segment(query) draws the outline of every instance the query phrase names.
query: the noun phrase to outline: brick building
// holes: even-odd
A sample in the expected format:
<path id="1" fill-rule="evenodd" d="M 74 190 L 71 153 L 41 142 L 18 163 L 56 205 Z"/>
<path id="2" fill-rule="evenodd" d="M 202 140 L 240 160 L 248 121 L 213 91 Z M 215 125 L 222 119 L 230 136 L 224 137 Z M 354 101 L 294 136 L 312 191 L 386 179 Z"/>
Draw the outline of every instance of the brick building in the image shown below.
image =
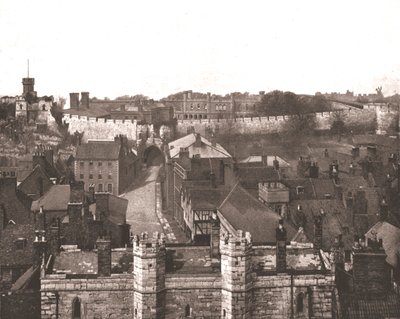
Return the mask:
<path id="1" fill-rule="evenodd" d="M 180 119 L 225 119 L 248 116 L 256 116 L 257 112 L 257 106 L 264 94 L 263 90 L 257 95 L 244 94 L 238 93 L 233 93 L 224 97 L 220 96 L 211 95 L 211 93 L 203 94 L 190 91 L 186 91 L 181 94 L 177 94 L 173 99 L 164 99 L 163 102 L 168 106 L 172 106 L 174 109 L 175 118 Z"/>
<path id="2" fill-rule="evenodd" d="M 140 166 L 140 162 L 125 138 L 121 136 L 114 141 L 107 141 L 93 140 L 78 146 L 76 154 L 74 167 L 75 177 L 76 181 L 83 181 L 85 185 L 85 190 L 89 190 L 89 185 L 94 185 L 96 191 L 101 192 L 108 192 L 115 195 L 121 194 L 132 182 L 139 172 Z"/>

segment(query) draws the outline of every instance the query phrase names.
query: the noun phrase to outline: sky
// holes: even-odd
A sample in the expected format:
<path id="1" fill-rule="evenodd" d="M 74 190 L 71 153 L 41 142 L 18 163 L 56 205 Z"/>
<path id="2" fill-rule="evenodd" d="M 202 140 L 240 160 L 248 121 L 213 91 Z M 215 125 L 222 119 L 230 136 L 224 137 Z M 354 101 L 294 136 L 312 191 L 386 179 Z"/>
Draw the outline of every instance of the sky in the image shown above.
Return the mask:
<path id="1" fill-rule="evenodd" d="M 141 94 L 157 99 L 184 90 L 225 94 L 236 91 L 255 93 L 277 89 L 309 94 L 317 92 L 344 92 L 348 89 L 357 93 L 374 93 L 376 87 L 382 86 L 385 96 L 400 92 L 400 1 L 297 1 L 281 1 L 163 0 L 155 1 L 117 0 L 113 1 L 91 0 L 80 1 L 74 0 L 0 0 L 0 95 L 14 95 L 22 93 L 21 77 L 27 77 L 27 60 L 30 60 L 30 76 L 35 78 L 37 95 L 50 95 L 67 97 L 69 92 L 89 91 L 91 96 L 114 98 L 118 96 Z"/>

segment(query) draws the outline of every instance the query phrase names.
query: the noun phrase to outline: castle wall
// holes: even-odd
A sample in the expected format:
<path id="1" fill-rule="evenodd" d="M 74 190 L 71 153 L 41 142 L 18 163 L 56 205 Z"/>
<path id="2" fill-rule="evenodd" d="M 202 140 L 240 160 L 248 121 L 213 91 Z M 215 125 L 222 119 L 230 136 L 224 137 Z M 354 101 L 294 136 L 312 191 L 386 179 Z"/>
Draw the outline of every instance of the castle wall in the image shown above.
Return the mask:
<path id="1" fill-rule="evenodd" d="M 58 318 L 63 319 L 68 319 L 72 318 L 72 307 L 73 301 L 77 296 L 81 302 L 81 310 L 82 318 L 114 318 L 116 319 L 133 318 L 133 280 L 132 275 L 113 275 L 110 277 L 106 277 L 94 279 L 66 279 L 64 275 L 51 275 L 41 279 L 41 318 L 46 319 L 55 318 L 58 309 Z M 58 307 L 57 305 L 56 290 L 58 294 Z"/>
<path id="2" fill-rule="evenodd" d="M 183 120 L 179 120 L 176 129 L 178 135 L 184 135 L 190 132 L 195 131 L 205 136 L 207 130 L 217 131 L 221 134 L 266 134 L 279 133 L 285 130 L 287 123 L 293 116 L 288 115 L 283 116 L 249 117 L 230 119 L 207 119 L 197 120 L 193 119 Z M 333 121 L 339 117 L 345 124 L 349 128 L 374 128 L 377 117 L 380 113 L 377 109 L 371 108 L 366 109 L 348 108 L 346 109 L 337 107 L 336 111 L 315 113 L 317 129 L 322 130 L 330 129 Z M 378 121 L 377 133 L 381 131 L 386 125 L 387 120 Z M 396 118 L 394 110 L 391 116 L 394 116 L 393 122 L 398 119 L 398 114 Z"/>
<path id="3" fill-rule="evenodd" d="M 220 318 L 221 308 L 221 276 L 218 274 L 214 275 L 166 275 L 166 285 L 167 291 L 165 297 L 166 298 L 165 319 L 172 319 L 184 317 L 185 312 L 185 308 L 189 305 L 195 317 L 210 318 Z"/>
<path id="4" fill-rule="evenodd" d="M 139 133 L 151 135 L 153 132 L 153 125 L 149 124 L 142 125 L 138 125 L 136 121 L 126 120 L 113 120 L 101 118 L 89 118 L 85 116 L 71 115 L 65 114 L 63 117 L 63 123 L 68 124 L 68 133 L 73 134 L 77 131 L 80 133 L 84 132 L 82 142 L 87 142 L 88 139 L 114 139 L 114 137 L 121 134 L 127 136 L 128 139 L 137 140 Z"/>

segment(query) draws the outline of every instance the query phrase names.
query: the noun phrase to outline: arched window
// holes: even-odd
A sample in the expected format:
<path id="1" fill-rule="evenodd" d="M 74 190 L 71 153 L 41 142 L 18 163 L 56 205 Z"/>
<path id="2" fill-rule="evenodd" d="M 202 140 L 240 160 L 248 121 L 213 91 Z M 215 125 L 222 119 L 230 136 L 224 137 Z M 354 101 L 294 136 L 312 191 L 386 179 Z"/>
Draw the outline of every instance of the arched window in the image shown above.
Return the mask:
<path id="1" fill-rule="evenodd" d="M 227 310 L 223 309 L 223 318 L 227 317 L 226 316 L 226 311 Z"/>
<path id="2" fill-rule="evenodd" d="M 81 303 L 79 299 L 79 298 L 76 297 L 73 301 L 72 306 L 72 318 L 75 319 L 81 319 Z"/>
<path id="3" fill-rule="evenodd" d="M 302 313 L 304 310 L 304 305 L 303 301 L 304 297 L 303 293 L 299 293 L 297 296 L 296 301 L 296 312 L 298 313 Z"/>
<path id="4" fill-rule="evenodd" d="M 191 317 L 192 310 L 190 306 L 191 305 L 186 305 L 185 310 L 185 317 Z"/>

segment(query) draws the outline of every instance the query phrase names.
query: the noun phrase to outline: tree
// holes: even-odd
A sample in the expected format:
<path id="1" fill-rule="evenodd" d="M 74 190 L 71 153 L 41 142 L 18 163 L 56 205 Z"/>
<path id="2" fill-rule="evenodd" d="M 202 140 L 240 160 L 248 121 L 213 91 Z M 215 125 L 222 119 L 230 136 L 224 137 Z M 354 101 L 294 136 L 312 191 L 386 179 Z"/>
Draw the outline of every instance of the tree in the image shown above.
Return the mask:
<path id="1" fill-rule="evenodd" d="M 292 115 L 285 123 L 283 128 L 286 135 L 291 136 L 297 136 L 295 137 L 311 135 L 314 133 L 317 126 L 317 123 L 315 114 L 309 114 L 305 115 Z"/>
<path id="2" fill-rule="evenodd" d="M 335 112 L 333 115 L 333 119 L 330 130 L 333 134 L 341 136 L 342 134 L 346 132 L 347 129 L 344 122 L 342 114 L 339 112 Z"/>

